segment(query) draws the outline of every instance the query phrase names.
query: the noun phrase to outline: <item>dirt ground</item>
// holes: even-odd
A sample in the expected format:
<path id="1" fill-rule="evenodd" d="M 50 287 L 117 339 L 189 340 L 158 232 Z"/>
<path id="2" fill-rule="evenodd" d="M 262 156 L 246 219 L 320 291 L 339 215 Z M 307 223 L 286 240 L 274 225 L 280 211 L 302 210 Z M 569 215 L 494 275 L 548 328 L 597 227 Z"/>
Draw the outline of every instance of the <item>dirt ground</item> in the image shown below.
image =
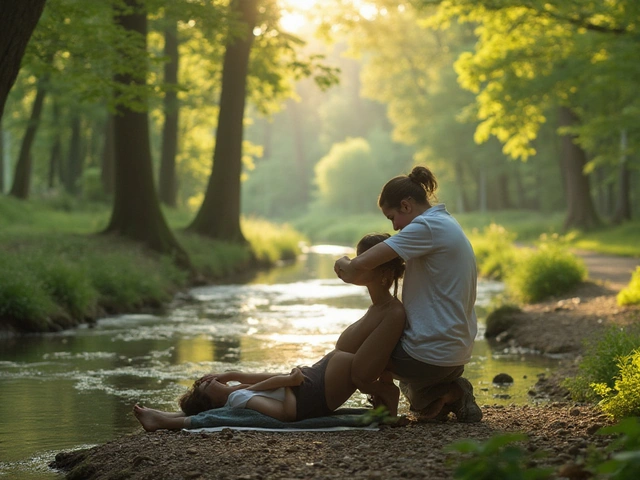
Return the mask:
<path id="1" fill-rule="evenodd" d="M 617 307 L 614 297 L 621 282 L 610 281 L 606 275 L 600 276 L 587 264 L 594 282 L 586 283 L 568 295 L 525 307 L 515 314 L 510 326 L 498 339 L 507 346 L 532 348 L 542 353 L 564 353 L 567 357 L 566 367 L 550 378 L 542 378 L 536 386 L 535 398 L 548 400 L 521 406 L 481 405 L 485 418 L 478 424 L 461 424 L 452 419 L 443 423 L 420 423 L 409 417 L 406 425 L 373 431 L 275 433 L 225 430 L 210 434 L 161 431 L 136 433 L 90 449 L 59 454 L 53 466 L 66 472 L 69 479 L 325 479 L 362 478 L 397 479 L 406 478 L 449 479 L 462 459 L 461 453 L 446 451 L 445 446 L 462 439 L 486 439 L 497 433 L 522 432 L 529 438 L 521 444 L 527 451 L 541 454 L 528 466 L 549 466 L 558 478 L 587 478 L 580 466 L 589 448 L 603 449 L 613 439 L 594 433 L 610 421 L 596 407 L 572 403 L 559 383 L 564 376 L 571 374 L 580 358 L 584 340 L 596 336 L 607 325 L 640 322 L 640 307 Z M 623 266 L 624 276 L 635 260 L 630 259 Z M 600 264 L 608 268 L 611 263 L 600 257 Z"/>

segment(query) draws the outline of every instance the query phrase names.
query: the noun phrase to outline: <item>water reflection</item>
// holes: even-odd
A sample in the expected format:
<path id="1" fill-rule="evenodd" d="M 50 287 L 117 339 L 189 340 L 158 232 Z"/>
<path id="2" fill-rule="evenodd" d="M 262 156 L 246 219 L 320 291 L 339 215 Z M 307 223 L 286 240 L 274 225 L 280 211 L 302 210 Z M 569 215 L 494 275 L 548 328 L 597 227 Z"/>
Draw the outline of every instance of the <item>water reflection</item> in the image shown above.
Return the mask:
<path id="1" fill-rule="evenodd" d="M 55 474 L 47 471 L 46 464 L 56 452 L 108 441 L 119 435 L 140 430 L 129 410 L 135 401 L 160 409 L 176 409 L 176 398 L 190 385 L 193 379 L 207 372 L 240 369 L 247 371 L 288 371 L 293 365 L 310 364 L 332 349 L 341 331 L 362 315 L 369 302 L 364 288 L 344 284 L 333 276 L 333 260 L 346 252 L 324 248 L 322 253 L 310 250 L 300 262 L 261 273 L 249 284 L 202 287 L 192 290 L 187 299 L 181 297 L 166 316 L 127 315 L 101 320 L 95 328 L 80 328 L 74 331 L 0 341 L 0 478 L 56 478 Z M 528 402 L 527 392 L 539 374 L 554 366 L 555 360 L 528 355 L 493 352 L 480 337 L 465 375 L 476 385 L 479 403 Z M 478 297 L 478 313 L 502 287 L 499 283 L 481 282 Z M 504 389 L 491 384 L 492 376 L 505 372 L 515 378 L 514 386 Z M 366 402 L 362 395 L 353 395 L 350 405 L 359 406 Z"/>

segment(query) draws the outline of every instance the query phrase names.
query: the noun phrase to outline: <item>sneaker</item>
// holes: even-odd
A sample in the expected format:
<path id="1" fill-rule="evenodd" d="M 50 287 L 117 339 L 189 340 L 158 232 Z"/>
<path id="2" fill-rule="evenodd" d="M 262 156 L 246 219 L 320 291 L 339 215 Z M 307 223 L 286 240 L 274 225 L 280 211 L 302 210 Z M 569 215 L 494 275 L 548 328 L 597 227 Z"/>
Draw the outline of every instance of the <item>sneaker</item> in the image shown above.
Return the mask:
<path id="1" fill-rule="evenodd" d="M 480 422 L 483 416 L 482 411 L 476 402 L 473 393 L 473 388 L 471 384 L 467 379 L 461 377 L 455 381 L 463 389 L 463 395 L 461 399 L 451 404 L 445 406 L 438 416 L 438 417 L 446 419 L 449 412 L 454 412 L 458 422 L 467 423 L 475 423 Z"/>

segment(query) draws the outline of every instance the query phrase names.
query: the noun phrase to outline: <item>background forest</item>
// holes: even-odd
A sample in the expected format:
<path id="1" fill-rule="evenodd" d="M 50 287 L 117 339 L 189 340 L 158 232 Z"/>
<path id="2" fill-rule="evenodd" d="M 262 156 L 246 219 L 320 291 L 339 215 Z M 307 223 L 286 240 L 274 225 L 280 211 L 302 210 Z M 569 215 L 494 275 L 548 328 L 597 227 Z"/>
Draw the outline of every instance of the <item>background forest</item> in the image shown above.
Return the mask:
<path id="1" fill-rule="evenodd" d="M 153 194 L 144 181 L 130 179 L 132 195 L 119 201 L 114 179 L 120 161 L 120 178 L 140 176 L 139 158 L 149 155 L 159 199 L 166 206 L 198 214 L 191 227 L 234 241 L 241 233 L 196 225 L 202 215 L 219 217 L 223 225 L 237 223 L 238 213 L 283 221 L 376 212 L 376 196 L 385 181 L 419 163 L 432 167 L 440 182 L 440 198 L 452 212 L 518 210 L 565 213 L 565 228 L 591 229 L 605 222 L 630 220 L 639 207 L 638 176 L 640 64 L 638 60 L 640 6 L 633 0 L 589 1 L 489 0 L 485 1 L 293 0 L 126 1 L 30 0 L 45 7 L 26 49 L 18 77 L 7 99 L 2 117 L 0 191 L 20 199 L 37 198 L 71 210 L 90 204 L 115 205 L 111 225 L 127 206 Z M 230 85 L 244 87 L 225 116 L 225 74 Z M 125 112 L 141 115 L 149 130 L 130 124 L 114 128 Z M 126 23 L 137 15 L 145 21 L 144 28 Z M 246 72 L 242 70 L 242 44 L 247 50 Z M 216 196 L 205 210 L 208 189 Z M 116 142 L 118 128 L 127 141 Z M 139 150 L 146 142 L 148 136 L 149 154 Z"/>

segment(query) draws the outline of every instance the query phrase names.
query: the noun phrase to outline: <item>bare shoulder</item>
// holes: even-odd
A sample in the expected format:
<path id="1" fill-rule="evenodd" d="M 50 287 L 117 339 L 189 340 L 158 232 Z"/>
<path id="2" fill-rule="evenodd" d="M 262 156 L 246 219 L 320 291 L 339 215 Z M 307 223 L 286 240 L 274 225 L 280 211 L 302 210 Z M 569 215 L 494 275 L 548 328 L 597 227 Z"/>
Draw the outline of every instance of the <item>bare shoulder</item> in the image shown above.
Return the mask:
<path id="1" fill-rule="evenodd" d="M 387 314 L 391 320 L 396 321 L 404 321 L 406 318 L 406 313 L 403 305 L 400 300 L 396 300 L 390 305 L 387 311 Z"/>

